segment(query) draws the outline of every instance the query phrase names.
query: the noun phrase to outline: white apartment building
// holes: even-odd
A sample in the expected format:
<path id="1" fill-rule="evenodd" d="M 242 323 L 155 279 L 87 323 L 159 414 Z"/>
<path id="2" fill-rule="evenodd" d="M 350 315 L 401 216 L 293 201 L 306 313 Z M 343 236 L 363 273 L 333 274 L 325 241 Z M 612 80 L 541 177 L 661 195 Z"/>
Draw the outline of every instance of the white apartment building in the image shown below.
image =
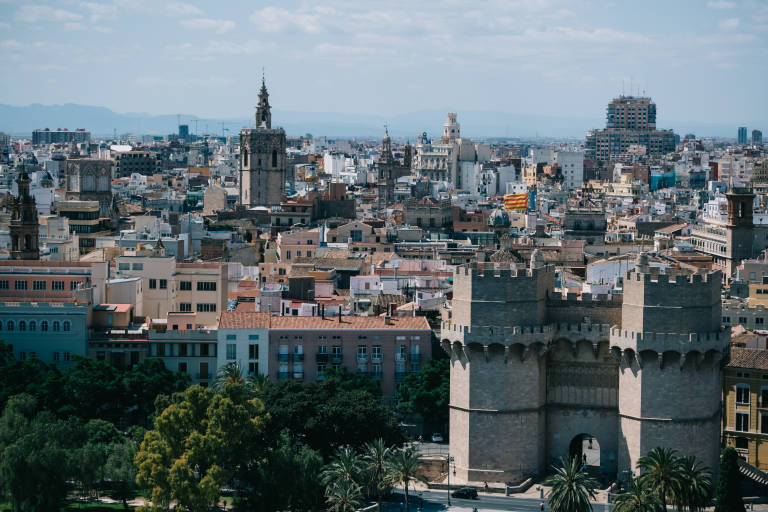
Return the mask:
<path id="1" fill-rule="evenodd" d="M 564 183 L 568 189 L 574 189 L 582 186 L 584 178 L 584 152 L 580 151 L 557 151 L 555 154 L 555 162 L 560 165 L 564 178 Z"/>
<path id="2" fill-rule="evenodd" d="M 269 374 L 268 362 L 269 334 L 269 314 L 258 315 L 240 312 L 230 312 L 223 316 L 218 331 L 218 347 L 217 364 L 219 368 L 229 363 L 239 362 L 244 371 L 244 376 Z"/>

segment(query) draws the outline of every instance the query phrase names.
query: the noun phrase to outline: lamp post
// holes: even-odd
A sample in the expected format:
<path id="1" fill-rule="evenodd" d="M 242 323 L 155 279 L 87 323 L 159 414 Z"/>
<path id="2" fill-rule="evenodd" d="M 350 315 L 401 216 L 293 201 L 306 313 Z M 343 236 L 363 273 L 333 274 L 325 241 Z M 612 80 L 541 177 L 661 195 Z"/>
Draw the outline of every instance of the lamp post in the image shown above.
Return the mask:
<path id="1" fill-rule="evenodd" d="M 447 482 L 447 502 L 448 506 L 451 506 L 451 491 L 450 482 L 451 464 L 454 460 L 454 457 L 453 457 L 449 455 L 447 457 L 447 473 L 448 477 Z"/>

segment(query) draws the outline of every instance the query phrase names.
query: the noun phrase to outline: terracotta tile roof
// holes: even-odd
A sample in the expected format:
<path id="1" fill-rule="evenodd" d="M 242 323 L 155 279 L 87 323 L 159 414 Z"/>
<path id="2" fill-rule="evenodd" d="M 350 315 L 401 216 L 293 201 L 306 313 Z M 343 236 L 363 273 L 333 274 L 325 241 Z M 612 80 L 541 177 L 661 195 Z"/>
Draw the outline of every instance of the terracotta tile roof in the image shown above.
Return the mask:
<path id="1" fill-rule="evenodd" d="M 268 328 L 269 322 L 269 313 L 233 311 L 235 312 L 225 312 L 221 314 L 219 329 L 264 329 Z"/>
<path id="2" fill-rule="evenodd" d="M 319 316 L 310 317 L 288 316 L 272 316 L 271 321 L 271 329 L 309 329 L 316 330 L 325 329 L 329 330 L 348 329 L 352 330 L 361 329 L 382 330 L 386 329 L 403 330 L 416 330 L 429 331 L 430 327 L 425 317 L 394 317 L 390 319 L 388 324 L 384 317 L 362 316 L 342 316 L 341 323 L 337 316 L 323 318 Z"/>
<path id="3" fill-rule="evenodd" d="M 747 348 L 732 347 L 730 361 L 727 366 L 735 368 L 744 368 L 768 370 L 768 350 Z"/>

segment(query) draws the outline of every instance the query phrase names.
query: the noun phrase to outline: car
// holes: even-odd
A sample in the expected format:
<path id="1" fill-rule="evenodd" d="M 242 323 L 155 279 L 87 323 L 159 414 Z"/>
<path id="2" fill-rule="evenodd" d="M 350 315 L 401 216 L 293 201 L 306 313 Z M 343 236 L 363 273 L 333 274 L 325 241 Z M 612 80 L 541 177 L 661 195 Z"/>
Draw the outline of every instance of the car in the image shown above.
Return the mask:
<path id="1" fill-rule="evenodd" d="M 476 489 L 469 487 L 464 487 L 456 490 L 451 493 L 451 497 L 462 499 L 471 499 L 475 500 L 478 499 L 478 495 Z"/>
<path id="2" fill-rule="evenodd" d="M 440 443 L 444 442 L 444 438 L 443 438 L 442 434 L 438 433 L 433 433 L 431 437 L 432 442 L 435 443 Z"/>

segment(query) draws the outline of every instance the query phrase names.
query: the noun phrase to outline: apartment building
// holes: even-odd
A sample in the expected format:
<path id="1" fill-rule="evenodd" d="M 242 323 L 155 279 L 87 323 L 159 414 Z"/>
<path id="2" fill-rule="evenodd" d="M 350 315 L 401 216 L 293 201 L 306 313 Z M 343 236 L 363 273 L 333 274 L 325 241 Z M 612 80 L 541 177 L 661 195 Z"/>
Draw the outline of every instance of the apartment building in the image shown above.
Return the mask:
<path id="1" fill-rule="evenodd" d="M 226 312 L 222 314 L 218 332 L 218 343 L 220 348 L 217 359 L 217 364 L 219 368 L 227 364 L 239 362 L 246 375 L 268 375 L 269 353 L 269 313 L 239 312 Z"/>
<path id="2" fill-rule="evenodd" d="M 288 262 L 296 258 L 306 257 L 309 258 L 316 256 L 318 247 L 320 243 L 320 228 L 315 228 L 311 229 L 301 229 L 279 232 L 277 239 L 277 252 L 281 261 Z"/>

